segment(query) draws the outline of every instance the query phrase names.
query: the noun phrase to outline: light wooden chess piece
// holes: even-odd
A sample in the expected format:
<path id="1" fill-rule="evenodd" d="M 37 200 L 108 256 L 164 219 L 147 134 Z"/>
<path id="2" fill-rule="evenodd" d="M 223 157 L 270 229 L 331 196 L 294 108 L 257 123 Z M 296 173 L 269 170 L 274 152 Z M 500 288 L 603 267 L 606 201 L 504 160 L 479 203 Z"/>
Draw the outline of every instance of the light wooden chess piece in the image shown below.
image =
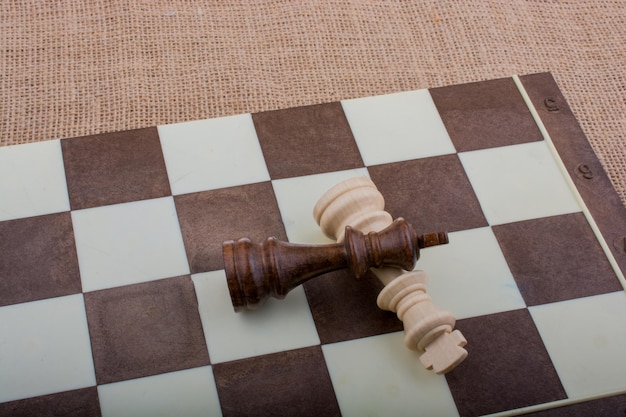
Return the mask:
<path id="1" fill-rule="evenodd" d="M 463 347 L 468 343 L 459 330 L 453 330 L 456 321 L 452 313 L 435 306 L 426 291 L 427 275 L 424 271 L 406 271 L 393 267 L 371 269 L 385 286 L 378 296 L 377 303 L 380 308 L 397 313 L 399 319 L 403 321 L 405 333 L 405 346 L 420 353 L 420 361 L 428 369 L 432 369 L 438 374 L 449 372 L 464 360 L 468 354 Z M 372 181 L 364 177 L 355 177 L 338 184 L 326 192 L 315 205 L 313 214 L 317 223 L 325 234 L 338 242 L 343 242 L 346 225 L 364 233 L 377 232 L 386 228 L 392 221 L 392 216 L 384 210 L 384 198 Z"/>

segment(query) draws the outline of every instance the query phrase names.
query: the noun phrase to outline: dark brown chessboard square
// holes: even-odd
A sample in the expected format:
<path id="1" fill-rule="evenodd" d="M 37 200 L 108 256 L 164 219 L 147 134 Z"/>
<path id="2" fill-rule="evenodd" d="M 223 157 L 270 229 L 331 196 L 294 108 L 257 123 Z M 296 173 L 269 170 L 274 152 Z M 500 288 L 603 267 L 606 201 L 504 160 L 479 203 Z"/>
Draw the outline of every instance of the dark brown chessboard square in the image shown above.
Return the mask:
<path id="1" fill-rule="evenodd" d="M 387 211 L 395 218 L 404 217 L 414 228 L 419 233 L 442 231 L 450 232 L 486 226 L 487 222 L 471 185 L 456 154 L 446 155 L 368 167 L 371 178 L 384 196 Z"/>
<path id="2" fill-rule="evenodd" d="M 617 291 L 623 289 L 582 212 L 494 226 L 493 230 L 519 289 L 527 305 L 531 306 Z"/>
<path id="3" fill-rule="evenodd" d="M 222 253 L 222 245 L 224 241 L 246 237 L 257 243 L 272 235 L 282 241 L 287 239 L 286 234 L 271 182 L 259 183 L 183 195 L 174 197 L 187 255 L 192 273 L 205 272 L 224 268 Z"/>
<path id="4" fill-rule="evenodd" d="M 75 210 L 92 207 L 167 196 L 171 194 L 157 128 L 147 128 L 120 132 L 103 134 L 62 140 L 61 142 L 71 208 Z"/>
<path id="5" fill-rule="evenodd" d="M 224 417 L 239 416 L 340 416 L 339 408 L 320 346 L 310 347 L 223 363 L 215 364 L 213 370 Z"/>
<path id="6" fill-rule="evenodd" d="M 541 134 L 534 120 L 512 78 L 508 78 L 436 88 L 429 90 L 450 137 L 458 152 L 474 150 L 543 140 Z"/>
<path id="7" fill-rule="evenodd" d="M 522 309 L 456 321 L 456 328 L 460 330 L 467 339 L 469 355 L 463 363 L 446 375 L 447 381 L 460 415 L 465 416 L 475 416 L 503 411 L 567 398 L 564 390 L 539 334 L 527 309 Z"/>
<path id="8" fill-rule="evenodd" d="M 209 358 L 198 310 L 194 286 L 188 275 L 92 292 L 85 294 L 85 303 L 93 354 L 97 384 L 102 384 L 191 368 L 209 364 Z"/>
<path id="9" fill-rule="evenodd" d="M 66 417 L 97 417 L 101 416 L 97 387 L 91 387 L 77 390 L 63 392 L 4 403 L 0 403 L 0 416 L 23 417 L 57 417 L 61 416 Z"/>
<path id="10" fill-rule="evenodd" d="M 73 294 L 81 292 L 81 284 L 70 212 L 60 213 L 0 222 L 0 306 Z"/>
<path id="11" fill-rule="evenodd" d="M 402 323 L 395 313 L 384 311 L 378 308 L 376 303 L 377 297 L 383 286 L 379 279 L 371 272 L 359 280 L 355 279 L 351 273 L 344 270 L 326 274 L 304 283 L 304 288 L 311 311 L 321 343 L 326 344 L 403 330 Z"/>
<path id="12" fill-rule="evenodd" d="M 340 102 L 331 103 L 258 113 L 252 115 L 257 134 L 271 178 L 276 179 L 363 167 L 363 162 Z"/>

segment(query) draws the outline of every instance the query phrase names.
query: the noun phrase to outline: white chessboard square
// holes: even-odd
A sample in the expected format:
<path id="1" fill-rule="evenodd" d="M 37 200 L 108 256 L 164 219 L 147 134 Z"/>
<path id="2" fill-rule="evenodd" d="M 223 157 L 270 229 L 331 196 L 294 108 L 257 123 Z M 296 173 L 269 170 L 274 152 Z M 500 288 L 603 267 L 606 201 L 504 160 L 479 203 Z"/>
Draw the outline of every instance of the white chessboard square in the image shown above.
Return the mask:
<path id="1" fill-rule="evenodd" d="M 404 332 L 397 332 L 382 335 L 325 345 L 322 348 L 341 412 L 343 416 L 409 416 L 414 417 L 425 416 L 458 416 L 457 410 L 445 378 L 423 367 L 416 352 L 406 349 L 403 342 Z"/>
<path id="2" fill-rule="evenodd" d="M 61 148 L 59 139 L 50 141 L 4 147 L 0 147 L 0 221 L 55 213 L 70 210 L 70 207 Z"/>
<path id="3" fill-rule="evenodd" d="M 192 278 L 198 299 L 200 316 L 204 331 L 210 358 L 212 364 L 315 345 L 321 343 L 302 287 L 298 287 L 290 292 L 283 300 L 270 299 L 255 311 L 235 312 L 232 306 L 224 270 L 219 270 L 193 275 Z"/>
<path id="4" fill-rule="evenodd" d="M 486 227 L 449 233 L 449 244 L 422 249 L 420 258 L 415 269 L 424 270 L 430 278 L 427 286 L 428 292 L 439 307 L 449 310 L 459 319 L 513 310 L 527 307 L 523 299 L 493 232 L 490 227 Z"/>
<path id="5" fill-rule="evenodd" d="M 288 238 L 291 243 L 322 244 L 334 243 L 331 239 L 325 236 L 315 221 L 313 214 L 313 209 L 318 200 L 331 188 L 342 181 L 355 177 L 370 177 L 365 168 L 351 170 L 331 172 L 320 174 L 276 180 L 272 181 L 277 201 Z"/>
<path id="6" fill-rule="evenodd" d="M 72 216 L 79 267 L 81 272 L 83 291 L 91 291 L 182 275 L 189 273 L 189 267 L 174 202 L 172 197 L 160 198 L 72 211 Z"/>
<path id="7" fill-rule="evenodd" d="M 545 142 L 541 141 L 495 148 L 459 153 L 459 157 L 477 196 L 488 222 L 493 225 L 576 212 L 581 210 L 575 198 Z"/>
<path id="8" fill-rule="evenodd" d="M 130 380 L 98 386 L 98 393 L 103 417 L 124 416 L 190 416 L 221 416 L 221 410 L 211 367 L 207 366 Z"/>
<path id="9" fill-rule="evenodd" d="M 529 307 L 530 312 L 569 398 L 580 398 L 610 392 L 626 390 L 626 360 L 624 360 L 624 349 L 626 342 L 626 294 L 622 291 L 537 306 Z"/>
<path id="10" fill-rule="evenodd" d="M 96 384 L 83 297 L 81 293 L 68 296 L 0 307 L 0 402 L 4 402 L 92 386 Z"/>
<path id="11" fill-rule="evenodd" d="M 428 90 L 424 89 L 405 92 L 347 100 L 342 101 L 342 106 L 362 156 L 364 162 L 367 166 L 404 160 L 421 158 L 453 153 L 455 149 Z"/>
<path id="12" fill-rule="evenodd" d="M 250 113 L 240 115 L 158 126 L 158 130 L 172 193 L 176 195 L 266 181 L 270 179 Z"/>

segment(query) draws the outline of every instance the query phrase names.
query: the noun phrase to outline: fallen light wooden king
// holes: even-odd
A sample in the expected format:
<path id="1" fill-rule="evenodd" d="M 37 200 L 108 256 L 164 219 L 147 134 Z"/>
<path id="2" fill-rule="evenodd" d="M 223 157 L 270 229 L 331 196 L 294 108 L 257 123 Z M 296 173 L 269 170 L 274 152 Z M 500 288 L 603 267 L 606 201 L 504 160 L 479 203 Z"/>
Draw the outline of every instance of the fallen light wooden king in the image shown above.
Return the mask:
<path id="1" fill-rule="evenodd" d="M 224 263 L 231 300 L 236 311 L 258 308 L 268 297 L 283 298 L 292 289 L 310 279 L 334 270 L 350 268 L 358 280 L 371 268 L 385 286 L 377 298 L 379 308 L 395 312 L 403 322 L 405 331 L 405 344 L 409 349 L 418 351 L 423 365 L 439 374 L 449 372 L 466 358 L 467 352 L 463 347 L 467 342 L 459 330 L 454 330 L 455 318 L 450 312 L 436 308 L 426 291 L 427 275 L 422 271 L 411 271 L 419 258 L 421 248 L 448 243 L 446 233 L 431 233 L 419 236 L 402 217 L 393 221 L 391 215 L 384 211 L 384 199 L 371 180 L 364 177 L 356 177 L 340 183 L 325 193 L 314 207 L 314 217 L 324 233 L 339 243 L 327 245 L 303 245 L 286 243 L 271 237 L 258 245 L 245 238 L 227 241 L 223 245 Z"/>

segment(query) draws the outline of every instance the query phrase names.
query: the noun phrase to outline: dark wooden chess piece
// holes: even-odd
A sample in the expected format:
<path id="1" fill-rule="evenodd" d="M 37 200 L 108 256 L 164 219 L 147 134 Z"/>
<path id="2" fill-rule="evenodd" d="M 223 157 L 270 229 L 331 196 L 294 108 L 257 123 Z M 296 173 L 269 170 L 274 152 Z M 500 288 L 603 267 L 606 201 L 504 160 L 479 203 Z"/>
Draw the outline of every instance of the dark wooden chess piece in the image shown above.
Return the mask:
<path id="1" fill-rule="evenodd" d="M 390 226 L 379 232 L 372 232 L 365 234 L 349 226 L 345 228 L 345 238 L 342 243 L 323 245 L 306 245 L 285 243 L 272 237 L 259 244 L 252 243 L 248 238 L 226 241 L 223 245 L 223 256 L 230 295 L 235 311 L 258 308 L 269 297 L 284 298 L 289 291 L 310 279 L 331 271 L 350 268 L 357 279 L 363 276 L 370 267 L 394 266 L 406 270 L 411 270 L 419 258 L 420 248 L 448 243 L 447 233 L 432 233 L 417 235 L 411 226 L 402 218 L 398 218 Z"/>

